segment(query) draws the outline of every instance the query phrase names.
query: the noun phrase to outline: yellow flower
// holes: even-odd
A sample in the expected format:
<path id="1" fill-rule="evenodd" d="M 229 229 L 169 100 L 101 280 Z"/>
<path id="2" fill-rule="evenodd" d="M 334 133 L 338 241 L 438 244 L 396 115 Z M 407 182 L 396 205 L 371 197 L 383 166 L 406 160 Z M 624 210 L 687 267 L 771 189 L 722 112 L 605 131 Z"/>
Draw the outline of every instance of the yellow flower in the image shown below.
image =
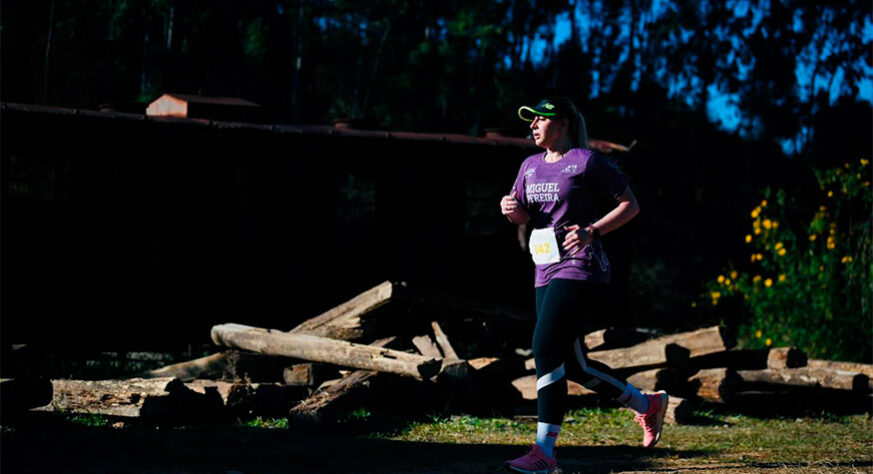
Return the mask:
<path id="1" fill-rule="evenodd" d="M 834 194 L 832 190 L 830 190 L 829 189 L 827 197 L 828 196 L 829 197 L 833 197 Z"/>
<path id="2" fill-rule="evenodd" d="M 769 219 L 765 219 L 762 224 L 765 229 L 770 229 L 772 225 L 772 223 Z"/>
<path id="3" fill-rule="evenodd" d="M 730 273 L 730 277 L 735 280 L 736 280 L 737 276 L 738 276 L 738 272 L 737 271 L 733 271 Z"/>
<path id="4" fill-rule="evenodd" d="M 815 241 L 817 237 L 816 234 L 810 234 L 809 239 L 811 242 Z"/>
<path id="5" fill-rule="evenodd" d="M 762 277 L 759 275 L 755 275 L 753 278 L 753 282 L 757 283 L 757 282 L 761 280 Z"/>
<path id="6" fill-rule="evenodd" d="M 870 163 L 870 161 L 866 159 L 862 158 L 861 160 L 860 158 L 860 162 L 862 166 L 865 166 Z"/>
<path id="7" fill-rule="evenodd" d="M 820 272 L 824 270 L 824 266 L 822 264 L 821 266 L 820 264 L 819 269 Z"/>
<path id="8" fill-rule="evenodd" d="M 783 248 L 783 243 L 781 242 L 777 242 L 775 245 L 774 249 L 777 250 Z"/>
<path id="9" fill-rule="evenodd" d="M 869 187 L 871 183 L 869 182 L 871 181 L 865 181 L 862 183 L 864 187 Z"/>
<path id="10" fill-rule="evenodd" d="M 767 338 L 765 341 L 765 345 L 769 347 L 770 346 L 772 345 L 772 341 L 771 338 Z"/>
<path id="11" fill-rule="evenodd" d="M 845 169 L 849 169 L 850 166 L 848 162 L 844 162 L 844 167 Z"/>
<path id="12" fill-rule="evenodd" d="M 759 330 L 757 330 L 755 334 L 756 334 L 756 338 L 759 338 L 759 340 L 762 336 L 762 332 L 759 328 Z"/>
<path id="13" fill-rule="evenodd" d="M 759 235 L 761 233 L 761 229 L 757 227 L 754 230 L 754 234 L 757 235 Z"/>
<path id="14" fill-rule="evenodd" d="M 764 282 L 765 287 L 769 287 L 772 286 L 772 282 L 773 283 L 771 278 L 767 278 Z"/>
<path id="15" fill-rule="evenodd" d="M 777 229 L 779 225 L 778 221 L 774 221 L 776 220 L 772 221 L 772 226 L 775 230 L 776 227 Z"/>
<path id="16" fill-rule="evenodd" d="M 691 306 L 692 308 L 696 308 L 697 307 L 697 303 L 695 302 L 691 302 Z"/>
<path id="17" fill-rule="evenodd" d="M 759 207 L 756 207 L 751 213 L 751 217 L 755 220 L 758 216 L 761 210 Z"/>
<path id="18" fill-rule="evenodd" d="M 841 258 L 841 263 L 848 263 L 853 261 L 853 260 L 852 256 L 845 256 Z"/>
<path id="19" fill-rule="evenodd" d="M 711 294 L 712 299 L 716 300 L 721 297 L 721 293 L 717 291 L 712 291 Z"/>
<path id="20" fill-rule="evenodd" d="M 723 275 L 719 275 L 717 278 L 718 283 L 723 283 L 725 279 Z"/>
<path id="21" fill-rule="evenodd" d="M 760 207 L 766 207 L 767 205 L 767 200 L 762 200 Z"/>
<path id="22" fill-rule="evenodd" d="M 826 206 L 822 205 L 819 207 L 819 211 L 824 212 L 827 210 Z"/>
<path id="23" fill-rule="evenodd" d="M 786 275 L 784 274 L 780 274 L 778 277 L 778 281 L 781 283 L 786 281 Z"/>
<path id="24" fill-rule="evenodd" d="M 761 253 L 757 253 L 759 254 L 756 254 L 756 257 L 758 261 L 761 261 L 763 259 L 763 255 Z"/>
<path id="25" fill-rule="evenodd" d="M 725 283 L 726 286 L 730 286 L 731 284 L 731 280 L 726 278 Z"/>
<path id="26" fill-rule="evenodd" d="M 784 248 L 780 248 L 782 249 L 779 249 L 777 253 L 778 253 L 779 256 L 784 256 L 786 253 L 786 249 Z"/>
<path id="27" fill-rule="evenodd" d="M 751 234 L 747 234 L 745 237 L 745 241 L 746 243 L 750 243 L 751 242 L 753 237 L 752 236 Z"/>

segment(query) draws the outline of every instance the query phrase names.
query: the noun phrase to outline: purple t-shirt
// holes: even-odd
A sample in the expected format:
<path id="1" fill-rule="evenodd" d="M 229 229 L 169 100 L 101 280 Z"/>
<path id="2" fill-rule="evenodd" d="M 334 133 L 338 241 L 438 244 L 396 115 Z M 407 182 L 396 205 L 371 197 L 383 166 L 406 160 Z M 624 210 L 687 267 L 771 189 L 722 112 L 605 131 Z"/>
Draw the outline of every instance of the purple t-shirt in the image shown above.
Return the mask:
<path id="1" fill-rule="evenodd" d="M 611 202 L 617 200 L 627 188 L 627 178 L 613 163 L 604 156 L 587 149 L 573 148 L 555 163 L 545 162 L 545 151 L 529 157 L 522 164 L 513 188 L 518 202 L 531 216 L 529 223 L 534 229 L 554 228 L 559 248 L 561 261 L 535 266 L 535 287 L 544 286 L 553 278 L 608 282 L 610 275 L 610 265 L 600 241 L 587 245 L 574 255 L 570 255 L 561 247 L 568 231 L 563 226 L 578 225 L 583 229 L 600 218 L 604 213 L 599 211 L 597 203 L 605 197 Z"/>

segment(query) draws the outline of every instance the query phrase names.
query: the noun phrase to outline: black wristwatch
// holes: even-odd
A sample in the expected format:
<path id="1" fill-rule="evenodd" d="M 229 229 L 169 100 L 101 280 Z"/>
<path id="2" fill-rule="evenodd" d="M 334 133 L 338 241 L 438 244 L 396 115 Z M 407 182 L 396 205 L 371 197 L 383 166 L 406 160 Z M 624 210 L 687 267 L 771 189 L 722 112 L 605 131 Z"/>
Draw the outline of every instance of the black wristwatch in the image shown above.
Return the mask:
<path id="1" fill-rule="evenodd" d="M 586 229 L 586 230 L 589 234 L 593 235 L 592 241 L 601 239 L 600 238 L 600 232 L 598 228 L 597 228 L 593 225 L 589 225 Z"/>

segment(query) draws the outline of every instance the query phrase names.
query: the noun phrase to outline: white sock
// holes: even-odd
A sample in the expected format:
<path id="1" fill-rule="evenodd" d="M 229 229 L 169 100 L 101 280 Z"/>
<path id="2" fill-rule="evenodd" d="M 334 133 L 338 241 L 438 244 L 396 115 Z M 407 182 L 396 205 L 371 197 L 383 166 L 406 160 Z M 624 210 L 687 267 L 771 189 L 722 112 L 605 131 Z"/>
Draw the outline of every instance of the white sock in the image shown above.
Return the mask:
<path id="1" fill-rule="evenodd" d="M 628 382 L 624 391 L 617 401 L 629 407 L 638 413 L 644 413 L 648 410 L 649 404 L 647 398 L 635 387 Z"/>
<path id="2" fill-rule="evenodd" d="M 554 447 L 556 443 L 558 435 L 561 429 L 561 425 L 556 425 L 540 422 L 537 423 L 537 434 L 536 443 L 547 457 L 552 458 L 554 457 Z"/>

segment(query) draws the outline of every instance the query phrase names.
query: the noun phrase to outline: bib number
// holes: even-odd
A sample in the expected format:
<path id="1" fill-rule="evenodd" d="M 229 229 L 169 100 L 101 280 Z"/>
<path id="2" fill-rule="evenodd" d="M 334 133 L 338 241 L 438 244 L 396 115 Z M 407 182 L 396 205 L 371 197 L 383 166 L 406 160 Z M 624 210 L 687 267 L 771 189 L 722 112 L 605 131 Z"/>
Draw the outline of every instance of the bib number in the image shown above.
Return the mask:
<path id="1" fill-rule="evenodd" d="M 554 228 L 547 228 L 545 229 L 534 229 L 531 235 L 529 245 L 529 249 L 535 264 L 540 265 L 555 263 L 560 261 L 560 254 Z"/>

